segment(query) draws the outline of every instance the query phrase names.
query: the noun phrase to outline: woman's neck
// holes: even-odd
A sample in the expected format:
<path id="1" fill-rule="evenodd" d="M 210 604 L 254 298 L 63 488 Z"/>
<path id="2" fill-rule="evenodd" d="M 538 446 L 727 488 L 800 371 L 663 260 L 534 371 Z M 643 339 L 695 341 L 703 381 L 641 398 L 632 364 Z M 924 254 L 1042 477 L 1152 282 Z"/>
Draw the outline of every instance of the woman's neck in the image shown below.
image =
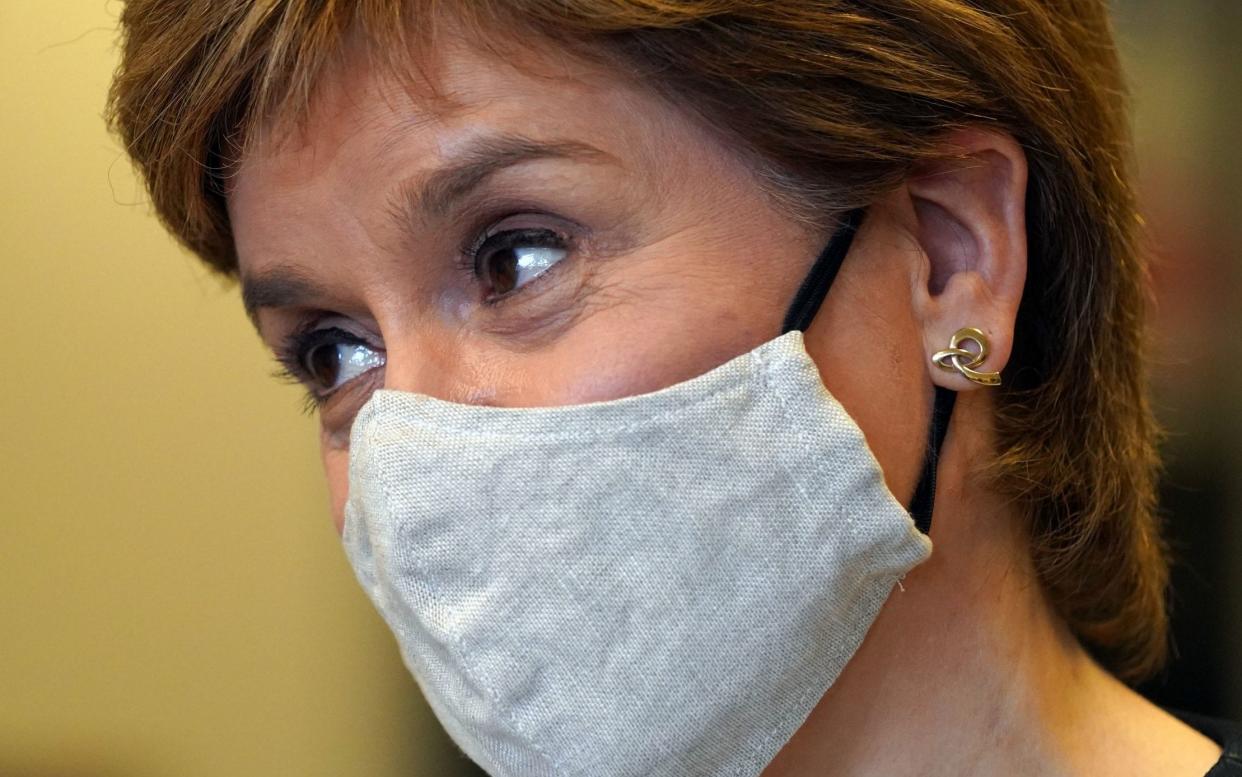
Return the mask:
<path id="1" fill-rule="evenodd" d="M 977 487 L 964 489 L 959 467 L 942 466 L 931 559 L 908 574 L 890 597 L 856 656 L 762 777 L 819 777 L 1025 775 L 1202 777 L 1221 754 L 1210 740 L 1168 715 L 1113 678 L 1087 655 L 1046 600 L 1029 560 L 1027 539 L 1020 523 L 998 499 L 990 499 Z"/>

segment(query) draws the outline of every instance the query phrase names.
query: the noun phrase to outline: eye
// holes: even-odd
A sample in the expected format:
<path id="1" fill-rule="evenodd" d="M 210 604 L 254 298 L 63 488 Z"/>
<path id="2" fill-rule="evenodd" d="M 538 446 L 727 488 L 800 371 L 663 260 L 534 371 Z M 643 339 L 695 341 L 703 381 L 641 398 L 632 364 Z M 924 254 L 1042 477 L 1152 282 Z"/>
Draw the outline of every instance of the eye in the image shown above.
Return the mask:
<path id="1" fill-rule="evenodd" d="M 367 346 L 347 343 L 323 344 L 315 348 L 306 355 L 305 365 L 309 374 L 322 390 L 330 391 L 368 371 L 383 364 L 382 358 Z"/>
<path id="2" fill-rule="evenodd" d="M 357 336 L 340 328 L 330 327 L 313 330 L 299 337 L 294 347 L 294 358 L 302 378 L 316 395 L 325 396 L 352 380 L 378 367 L 385 366 L 385 357 L 382 351 L 373 347 Z"/>
<path id="3" fill-rule="evenodd" d="M 569 240 L 552 230 L 536 228 L 525 228 L 498 232 L 486 237 L 477 247 L 470 249 L 469 254 L 473 261 L 474 274 L 488 286 L 488 298 L 495 299 L 515 291 L 541 275 L 569 254 Z"/>

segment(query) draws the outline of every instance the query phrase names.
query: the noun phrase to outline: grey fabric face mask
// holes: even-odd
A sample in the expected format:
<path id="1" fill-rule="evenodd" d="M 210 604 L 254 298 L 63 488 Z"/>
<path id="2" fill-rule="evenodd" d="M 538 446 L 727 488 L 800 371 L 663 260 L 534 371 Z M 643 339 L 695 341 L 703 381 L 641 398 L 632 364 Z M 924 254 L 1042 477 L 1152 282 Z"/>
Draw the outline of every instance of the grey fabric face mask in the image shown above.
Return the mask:
<path id="1" fill-rule="evenodd" d="M 462 405 L 412 393 L 378 390 L 360 412 L 352 431 L 344 546 L 359 580 L 397 637 L 405 661 L 450 737 L 477 763 L 496 777 L 598 777 L 602 775 L 758 775 L 792 736 L 856 650 L 897 580 L 930 555 L 931 543 L 888 489 L 861 431 L 826 389 L 796 327 L 705 374 L 648 394 L 572 407 L 505 408 Z"/>

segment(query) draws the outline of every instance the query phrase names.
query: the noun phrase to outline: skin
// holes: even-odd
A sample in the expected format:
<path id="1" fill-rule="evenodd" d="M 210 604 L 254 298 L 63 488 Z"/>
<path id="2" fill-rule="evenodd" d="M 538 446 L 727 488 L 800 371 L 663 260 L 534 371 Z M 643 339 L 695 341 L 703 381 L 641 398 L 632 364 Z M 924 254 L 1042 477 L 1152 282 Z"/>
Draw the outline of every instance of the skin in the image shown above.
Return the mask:
<path id="1" fill-rule="evenodd" d="M 355 48 L 325 73 L 304 133 L 278 123 L 266 128 L 241 163 L 227 198 L 244 280 L 261 337 L 279 354 L 298 329 L 337 327 L 352 339 L 329 349 L 384 361 L 321 399 L 322 455 L 338 530 L 347 496 L 348 433 L 353 415 L 377 387 L 417 392 L 452 401 L 517 407 L 571 404 L 643 393 L 698 375 L 778 335 L 785 308 L 831 231 L 800 225 L 782 213 L 735 151 L 681 110 L 607 69 L 540 46 L 522 48 L 520 71 L 455 35 L 441 36 L 427 75 L 437 92 L 371 67 Z M 929 164 L 874 206 L 805 341 L 826 385 L 862 428 L 894 494 L 907 503 L 921 468 L 933 384 L 961 392 L 939 470 L 933 557 L 896 588 L 855 658 L 764 775 L 1204 775 L 1219 756 L 1217 746 L 1124 687 L 1090 660 L 1049 606 L 1033 576 L 1021 523 L 975 474 L 990 452 L 988 392 L 928 360 L 962 325 L 982 328 L 991 338 L 990 371 L 1005 366 L 1026 271 L 1024 208 L 1026 164 L 1021 147 L 1005 134 L 968 129 L 946 138 L 946 151 L 965 152 L 970 160 Z M 529 160 L 496 171 L 445 213 L 407 212 L 402 199 L 479 137 L 493 132 L 591 145 L 598 154 Z M 492 306 L 484 302 L 494 289 L 457 263 L 477 235 L 522 226 L 568 233 L 572 244 L 559 263 Z"/>

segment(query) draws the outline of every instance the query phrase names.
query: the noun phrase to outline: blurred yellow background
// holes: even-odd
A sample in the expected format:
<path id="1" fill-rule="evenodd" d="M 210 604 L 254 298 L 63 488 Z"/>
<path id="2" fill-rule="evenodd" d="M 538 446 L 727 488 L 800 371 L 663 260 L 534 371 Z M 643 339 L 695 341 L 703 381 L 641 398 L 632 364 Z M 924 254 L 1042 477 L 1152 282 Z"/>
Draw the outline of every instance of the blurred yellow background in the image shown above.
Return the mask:
<path id="1" fill-rule="evenodd" d="M 301 414 L 299 391 L 269 378 L 273 367 L 231 291 L 210 277 L 164 235 L 100 116 L 115 58 L 116 4 L 1 0 L 0 10 L 0 136 L 3 140 L 0 305 L 6 339 L 0 421 L 0 775 L 245 777 L 249 775 L 445 775 L 461 763 L 422 704 L 386 629 L 355 582 L 328 517 L 313 420 Z"/>
<path id="2" fill-rule="evenodd" d="M 453 775 L 470 769 L 435 725 L 398 657 L 394 642 L 355 583 L 330 523 L 317 460 L 314 421 L 299 413 L 299 391 L 270 380 L 271 365 L 232 291 L 205 273 L 163 233 L 101 116 L 115 57 L 117 3 L 0 0 L 0 135 L 5 147 L 0 215 L 0 311 L 6 336 L 0 421 L 0 775 L 35 777 Z M 1174 681 L 1148 689 L 1163 701 L 1236 716 L 1242 713 L 1241 538 L 1235 523 L 1242 430 L 1237 363 L 1242 346 L 1238 333 L 1239 160 L 1234 128 L 1242 113 L 1236 40 L 1242 29 L 1241 3 L 1131 1 L 1118 7 L 1136 92 L 1144 181 L 1160 252 L 1161 414 L 1174 425 L 1171 521 L 1192 593 L 1175 601 L 1184 624 Z"/>

